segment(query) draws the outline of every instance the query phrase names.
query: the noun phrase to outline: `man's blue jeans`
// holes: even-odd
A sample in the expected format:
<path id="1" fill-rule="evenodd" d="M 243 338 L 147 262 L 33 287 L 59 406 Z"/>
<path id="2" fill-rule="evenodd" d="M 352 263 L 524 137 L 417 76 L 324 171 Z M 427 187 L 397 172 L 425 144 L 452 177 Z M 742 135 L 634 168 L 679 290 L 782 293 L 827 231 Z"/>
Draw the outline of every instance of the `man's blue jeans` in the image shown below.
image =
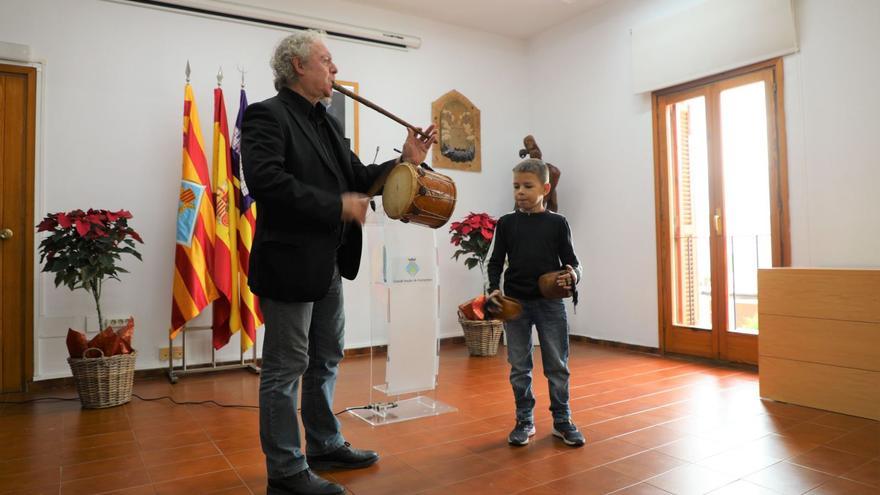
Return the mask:
<path id="1" fill-rule="evenodd" d="M 569 395 L 569 381 L 570 373 L 568 367 L 569 348 L 567 314 L 562 299 L 536 299 L 534 300 L 522 300 L 523 311 L 519 318 L 505 322 L 508 358 L 511 367 L 510 378 L 516 405 L 516 421 L 534 421 L 533 411 L 535 403 L 532 387 L 533 352 L 532 326 L 536 326 L 541 349 L 541 354 L 544 372 L 549 382 L 550 408 L 554 421 L 570 420 Z"/>
<path id="2" fill-rule="evenodd" d="M 260 436 L 269 478 L 285 478 L 308 468 L 303 452 L 297 418 L 297 393 L 302 378 L 302 418 L 309 455 L 326 454 L 342 446 L 344 442 L 339 423 L 332 409 L 333 398 L 339 363 L 343 359 L 344 336 L 344 320 L 342 286 L 337 269 L 328 293 L 321 301 L 302 303 L 283 302 L 261 297 L 260 302 L 265 321 L 265 338 L 263 346 L 259 401 L 260 405 Z"/>

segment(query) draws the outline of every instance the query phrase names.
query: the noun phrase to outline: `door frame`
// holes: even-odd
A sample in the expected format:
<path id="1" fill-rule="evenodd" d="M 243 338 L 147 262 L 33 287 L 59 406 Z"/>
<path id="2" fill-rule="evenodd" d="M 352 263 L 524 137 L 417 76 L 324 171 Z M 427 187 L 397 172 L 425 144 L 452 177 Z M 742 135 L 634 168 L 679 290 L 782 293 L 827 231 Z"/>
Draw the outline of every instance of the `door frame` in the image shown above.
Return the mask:
<path id="1" fill-rule="evenodd" d="M 37 80 L 39 69 L 32 65 L 19 65 L 14 62 L 0 61 L 0 71 L 23 75 L 26 79 L 26 92 L 25 155 L 25 169 L 23 173 L 22 210 L 21 214 L 24 220 L 20 235 L 23 240 L 22 256 L 23 262 L 20 284 L 22 306 L 21 310 L 22 342 L 23 373 L 21 387 L 24 392 L 33 381 L 35 356 L 34 347 L 34 271 L 35 259 L 34 240 L 35 236 L 34 227 L 36 147 L 37 109 Z"/>
<path id="2" fill-rule="evenodd" d="M 773 234 L 773 267 L 791 265 L 788 176 L 784 104 L 783 58 L 776 58 L 657 91 L 652 93 L 652 117 L 655 187 L 655 208 L 658 296 L 658 336 L 660 353 L 667 353 L 667 340 L 672 328 L 671 219 L 672 211 L 669 178 L 664 156 L 667 136 L 661 136 L 661 119 L 665 119 L 665 109 L 660 109 L 660 100 L 667 95 L 691 93 L 695 95 L 708 86 L 770 69 L 771 86 L 766 92 L 769 111 L 767 126 L 771 149 L 768 157 L 771 219 L 771 230 Z M 730 361 L 757 363 L 757 336 L 725 331 L 727 314 L 720 314 L 719 308 L 726 307 L 726 302 L 713 297 L 713 328 L 720 330 L 709 332 L 694 330 L 682 335 L 687 354 L 716 359 L 723 356 Z M 713 100 L 707 94 L 707 132 L 712 136 L 720 136 Z M 710 195 L 722 194 L 716 203 L 723 205 L 722 184 L 719 180 L 709 184 Z M 716 276 L 713 280 L 713 293 L 727 295 L 727 280 L 715 280 Z M 724 246 L 717 246 L 719 240 L 713 231 L 712 254 L 718 259 L 718 253 L 724 253 Z M 720 160 L 720 147 L 709 147 L 710 160 Z M 713 263 L 722 263 L 725 267 L 720 273 L 726 273 L 726 256 L 724 261 L 717 259 Z M 702 351 L 708 344 L 710 352 Z"/>

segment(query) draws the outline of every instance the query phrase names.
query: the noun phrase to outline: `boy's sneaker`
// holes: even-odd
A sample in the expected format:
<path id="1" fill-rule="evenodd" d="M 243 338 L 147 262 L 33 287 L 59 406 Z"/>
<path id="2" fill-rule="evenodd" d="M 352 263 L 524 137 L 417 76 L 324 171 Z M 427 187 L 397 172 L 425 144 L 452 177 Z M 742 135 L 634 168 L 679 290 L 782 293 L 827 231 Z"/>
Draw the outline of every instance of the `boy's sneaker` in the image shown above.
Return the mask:
<path id="1" fill-rule="evenodd" d="M 526 446 L 529 442 L 529 438 L 535 435 L 536 431 L 534 423 L 529 421 L 518 421 L 514 429 L 510 433 L 508 437 L 508 444 L 516 446 Z"/>
<path id="2" fill-rule="evenodd" d="M 585 445 L 585 437 L 571 421 L 565 420 L 567 421 L 555 422 L 554 421 L 552 434 L 557 437 L 561 438 L 566 445 L 578 447 Z"/>

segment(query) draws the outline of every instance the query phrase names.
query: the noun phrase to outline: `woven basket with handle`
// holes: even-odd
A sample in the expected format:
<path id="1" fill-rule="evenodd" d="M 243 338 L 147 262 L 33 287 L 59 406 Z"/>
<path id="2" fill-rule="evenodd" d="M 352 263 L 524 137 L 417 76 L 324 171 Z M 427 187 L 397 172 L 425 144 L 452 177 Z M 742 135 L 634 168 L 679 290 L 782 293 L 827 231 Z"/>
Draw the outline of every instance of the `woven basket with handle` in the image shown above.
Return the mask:
<path id="1" fill-rule="evenodd" d="M 462 327 L 467 347 L 471 356 L 495 356 L 497 353 L 498 346 L 503 330 L 503 322 L 500 320 L 469 320 L 459 311 L 459 321 Z"/>
<path id="2" fill-rule="evenodd" d="M 80 400 L 83 408 L 107 408 L 127 403 L 131 400 L 136 354 L 135 350 L 128 354 L 120 354 L 105 358 L 102 349 L 90 348 L 85 351 L 82 358 L 68 358 L 68 362 L 72 372 Z M 97 353 L 99 357 L 87 357 Z"/>

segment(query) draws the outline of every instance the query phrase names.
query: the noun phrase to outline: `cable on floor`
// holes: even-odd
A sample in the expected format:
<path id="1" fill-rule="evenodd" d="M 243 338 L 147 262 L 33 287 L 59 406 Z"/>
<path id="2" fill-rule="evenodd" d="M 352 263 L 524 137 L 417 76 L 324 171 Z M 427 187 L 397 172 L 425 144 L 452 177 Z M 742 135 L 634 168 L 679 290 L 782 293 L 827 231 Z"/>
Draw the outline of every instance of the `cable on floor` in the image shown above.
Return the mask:
<path id="1" fill-rule="evenodd" d="M 195 401 L 179 401 L 169 396 L 162 396 L 151 398 L 146 398 L 134 393 L 131 395 L 142 401 L 156 401 L 166 399 L 177 405 L 194 405 L 213 404 L 220 407 L 233 408 L 238 408 L 259 409 L 260 406 L 239 404 L 222 404 L 213 400 Z M 352 410 L 383 410 L 397 407 L 397 402 L 390 403 L 376 403 L 360 406 L 349 407 L 333 414 L 336 416 Z M 65 397 L 43 397 L 39 398 L 31 399 L 20 401 L 0 401 L 0 405 L 5 404 L 14 404 L 16 405 L 48 400 L 59 401 L 79 401 L 78 397 L 67 398 Z"/>

